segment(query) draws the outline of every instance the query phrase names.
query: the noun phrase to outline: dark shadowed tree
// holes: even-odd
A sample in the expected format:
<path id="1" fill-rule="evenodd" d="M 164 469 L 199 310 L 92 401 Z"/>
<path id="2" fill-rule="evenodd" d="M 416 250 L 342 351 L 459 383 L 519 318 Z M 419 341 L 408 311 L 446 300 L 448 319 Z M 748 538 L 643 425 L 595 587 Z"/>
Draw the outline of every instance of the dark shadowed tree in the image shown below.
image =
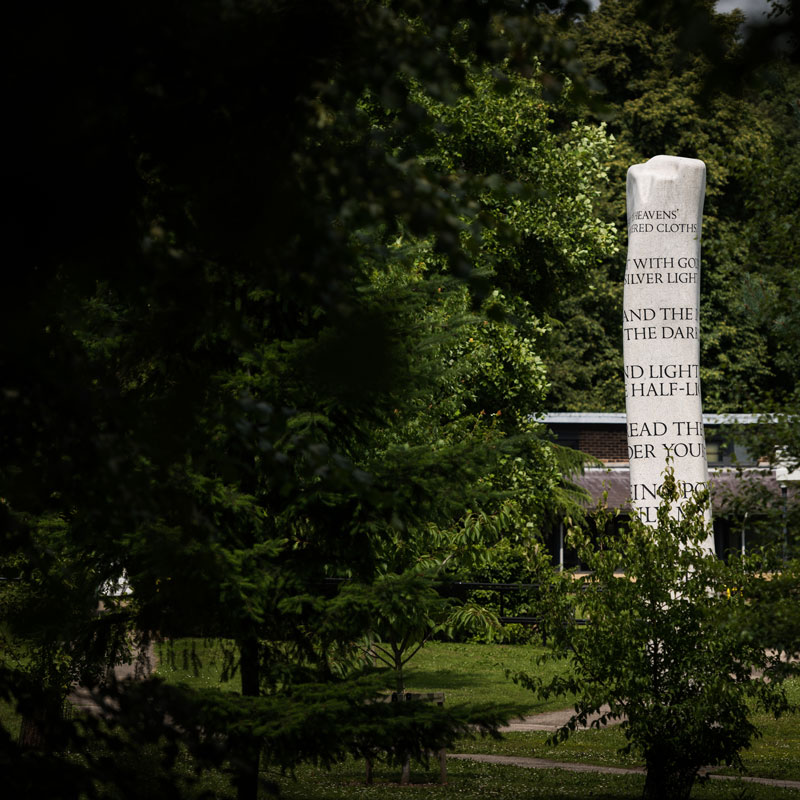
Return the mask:
<path id="1" fill-rule="evenodd" d="M 356 3 L 331 1 L 299 5 L 279 2 L 131 4 L 110 9 L 96 2 L 39 13 L 16 7 L 9 22 L 16 35 L 7 52 L 13 159 L 4 166 L 14 211 L 3 220 L 11 268 L 2 297 L 2 487 L 4 600 L 9 640 L 35 658 L 3 665 L 3 690 L 35 707 L 56 705 L 73 679 L 96 684 L 136 635 L 208 634 L 232 640 L 242 697 L 167 690 L 156 681 L 141 685 L 118 712 L 131 736 L 184 740 L 201 762 L 229 761 L 240 798 L 256 795 L 259 764 L 287 768 L 304 759 L 331 760 L 376 749 L 415 754 L 465 728 L 469 714 L 362 703 L 379 685 L 359 681 L 347 643 L 366 633 L 358 613 L 343 621 L 329 613 L 331 578 L 346 578 L 369 590 L 399 547 L 416 547 L 421 558 L 444 552 L 420 539 L 499 535 L 510 518 L 505 497 L 519 483 L 523 500 L 512 516 L 540 507 L 558 479 L 554 458 L 525 414 L 545 386 L 533 345 L 514 341 L 513 314 L 531 334 L 538 326 L 523 302 L 507 301 L 492 286 L 503 254 L 523 247 L 521 226 L 505 219 L 507 207 L 547 208 L 534 175 L 519 176 L 479 163 L 447 162 L 436 155 L 438 134 L 457 136 L 458 119 L 441 119 L 459 98 L 475 95 L 467 70 L 504 59 L 509 75 L 521 72 L 529 84 L 515 89 L 536 103 L 535 53 L 548 57 L 541 73 L 570 70 L 569 52 L 520 7 L 463 2 L 441 7 L 413 1 Z M 47 794 L 84 791 L 73 762 L 56 757 L 71 729 L 52 725 L 48 754 L 20 753 L 8 738 L 5 766 L 28 794 L 48 775 Z M 562 228 L 539 227 L 541 251 L 569 250 Z M 134 783 L 109 772 L 86 750 L 93 776 L 135 792 Z M 133 594 L 100 602 L 105 586 L 124 575 Z M 503 714 L 483 712 L 471 718 L 490 729 Z M 520 363 L 535 367 L 521 382 L 509 374 Z M 420 715 L 412 736 L 400 733 L 412 711 Z M 87 721 L 71 728 L 99 734 Z"/>

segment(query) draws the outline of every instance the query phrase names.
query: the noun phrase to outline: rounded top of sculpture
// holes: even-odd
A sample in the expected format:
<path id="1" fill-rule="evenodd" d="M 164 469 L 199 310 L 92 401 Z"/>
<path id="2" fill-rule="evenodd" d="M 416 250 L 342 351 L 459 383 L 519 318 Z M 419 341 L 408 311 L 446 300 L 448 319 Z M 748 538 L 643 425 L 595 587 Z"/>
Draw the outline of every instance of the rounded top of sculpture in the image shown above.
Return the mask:
<path id="1" fill-rule="evenodd" d="M 627 174 L 627 200 L 629 217 L 633 210 L 654 203 L 665 203 L 686 208 L 690 201 L 702 208 L 705 188 L 706 170 L 704 162 L 698 159 L 661 155 L 657 155 L 644 163 L 631 166 Z"/>
<path id="2" fill-rule="evenodd" d="M 704 162 L 698 159 L 675 156 L 661 155 L 656 155 L 644 163 L 632 165 L 628 171 L 628 175 L 635 178 L 643 174 L 648 174 L 666 180 L 671 180 L 688 177 L 692 175 L 705 176 L 706 167 Z"/>

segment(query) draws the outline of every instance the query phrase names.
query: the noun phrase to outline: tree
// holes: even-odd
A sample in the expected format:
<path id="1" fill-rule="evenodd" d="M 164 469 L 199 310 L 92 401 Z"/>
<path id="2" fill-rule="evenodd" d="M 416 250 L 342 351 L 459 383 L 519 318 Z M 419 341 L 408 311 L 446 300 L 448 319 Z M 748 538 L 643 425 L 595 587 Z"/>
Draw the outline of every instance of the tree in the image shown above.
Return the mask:
<path id="1" fill-rule="evenodd" d="M 499 540 L 512 541 L 529 553 L 528 564 L 532 574 L 548 567 L 541 543 L 555 504 L 567 502 L 559 487 L 559 458 L 530 416 L 543 405 L 547 378 L 537 346 L 544 329 L 533 308 L 547 306 L 548 283 L 582 273 L 614 245 L 614 231 L 590 214 L 610 145 L 601 127 L 575 126 L 566 142 L 551 133 L 537 73 L 527 78 L 498 65 L 492 69 L 466 64 L 467 88 L 452 104 L 435 100 L 415 84 L 412 95 L 428 113 L 432 143 L 422 157 L 443 172 L 472 176 L 464 189 L 475 205 L 474 217 L 485 220 L 482 245 L 470 243 L 477 267 L 497 285 L 476 313 L 468 290 L 450 286 L 443 261 L 430 242 L 402 233 L 391 243 L 389 269 L 373 263 L 376 291 L 428 291 L 431 299 L 413 314 L 437 337 L 426 341 L 425 363 L 435 371 L 429 392 L 414 402 L 399 404 L 391 421 L 372 433 L 369 471 L 377 473 L 390 466 L 395 476 L 407 472 L 409 460 L 431 450 L 431 442 L 454 444 L 478 440 L 498 451 L 498 457 L 479 479 L 480 495 L 461 494 L 462 508 L 446 522 L 429 519 L 419 527 L 388 532 L 379 556 L 378 579 L 371 589 L 357 582 L 347 583 L 339 597 L 345 617 L 362 616 L 369 638 L 364 651 L 395 670 L 397 691 L 403 691 L 403 667 L 435 631 L 497 628 L 497 619 L 472 602 L 443 601 L 434 586 L 455 572 L 488 563 Z M 543 266 L 535 258 L 543 248 L 551 255 Z"/>
<path id="2" fill-rule="evenodd" d="M 773 3 L 776 14 L 765 24 L 744 25 L 738 14 L 718 14 L 713 3 L 682 0 L 654 5 L 605 0 L 581 24 L 578 51 L 588 75 L 603 83 L 609 130 L 617 139 L 605 201 L 605 215 L 621 226 L 624 220 L 624 172 L 630 165 L 660 152 L 701 158 L 708 164 L 708 185 L 703 231 L 703 284 L 701 298 L 701 372 L 705 410 L 764 413 L 764 424 L 737 431 L 736 436 L 760 456 L 781 452 L 790 464 L 800 464 L 800 435 L 798 431 L 797 248 L 793 219 L 798 205 L 798 30 L 798 3 Z M 618 349 L 623 262 L 609 262 L 593 284 L 596 289 L 560 308 L 561 327 L 554 326 L 554 356 L 544 356 L 552 375 L 551 403 L 570 410 L 623 409 L 621 354 Z M 763 498 L 747 507 L 752 493 L 737 500 L 739 521 L 758 519 L 769 511 Z M 779 595 L 766 589 L 760 594 L 778 599 Z M 782 529 L 781 521 L 772 528 L 772 537 Z M 792 579 L 788 566 L 784 589 Z"/>
<path id="3" fill-rule="evenodd" d="M 634 517 L 623 531 L 612 536 L 603 532 L 604 515 L 600 513 L 596 538 L 576 529 L 569 534 L 589 572 L 585 578 L 566 574 L 544 598 L 541 613 L 552 622 L 547 633 L 553 649 L 551 658 L 567 661 L 567 674 L 548 681 L 519 674 L 516 679 L 543 696 L 575 693 L 575 715 L 553 738 L 563 740 L 592 713 L 602 712 L 598 724 L 619 719 L 628 745 L 645 759 L 647 774 L 643 798 L 688 798 L 702 766 L 740 763 L 739 753 L 759 733 L 749 718 L 752 702 L 778 715 L 788 707 L 780 679 L 785 672 L 779 654 L 766 652 L 761 641 L 745 634 L 761 610 L 749 591 L 758 577 L 760 564 L 732 560 L 725 564 L 702 549 L 706 533 L 702 510 L 708 498 L 699 496 L 683 503 L 683 519 L 677 520 L 670 512 L 680 495 L 670 469 L 664 477 L 656 527 L 646 526 Z M 586 624 L 577 624 L 576 606 Z"/>
<path id="4" fill-rule="evenodd" d="M 365 633 L 357 617 L 325 625 L 331 577 L 378 588 L 400 546 L 420 558 L 452 558 L 458 538 L 497 533 L 504 508 L 539 509 L 557 482 L 557 464 L 526 415 L 545 384 L 532 339 L 512 336 L 512 313 L 527 333 L 538 327 L 524 302 L 494 290 L 491 272 L 524 239 L 508 208 L 534 213 L 539 244 L 577 272 L 589 262 L 569 259 L 571 230 L 586 249 L 603 227 L 551 223 L 534 189 L 504 174 L 446 163 L 436 145 L 437 121 L 459 97 L 475 95 L 464 65 L 500 61 L 529 70 L 537 48 L 569 65 L 561 45 L 518 8 L 498 18 L 480 1 L 435 8 L 421 2 L 322 2 L 302 8 L 267 0 L 255 3 L 130 4 L 116 9 L 124 22 L 111 26 L 100 3 L 42 16 L 15 8 L 11 77 L 16 160 L 6 183 L 15 199 L 9 260 L 17 266 L 2 299 L 2 479 L 5 590 L 19 592 L 12 636 L 34 648 L 57 626 L 68 661 L 49 686 L 55 696 L 74 678 L 95 676 L 118 657 L 127 632 L 222 635 L 233 640 L 243 696 L 167 690 L 156 681 L 138 687 L 119 711 L 131 734 L 160 738 L 173 758 L 179 730 L 196 732 L 194 753 L 212 763 L 228 755 L 240 798 L 256 794 L 259 764 L 289 769 L 300 760 L 364 753 L 364 726 L 385 743 L 400 735 L 411 753 L 464 729 L 469 714 L 431 709 L 407 735 L 399 733 L 415 709 L 364 703 L 378 688 L 336 663 L 347 642 Z M 603 151 L 602 135 L 577 132 L 573 155 L 549 148 L 543 161 L 578 173 L 581 160 Z M 101 587 L 125 571 L 133 596 L 98 615 Z M 11 752 L 16 774 L 36 783 L 38 755 Z M 341 732 L 297 747 L 301 732 L 320 731 L 320 707 Z M 5 689 L 21 697 L 25 671 L 4 666 Z M 471 718 L 489 731 L 503 716 L 486 710 Z M 511 97 L 538 101 L 531 82 Z M 529 257 L 531 270 L 552 268 L 543 256 Z M 512 374 L 520 364 L 534 367 L 522 381 Z M 51 741 L 52 763 L 68 768 Z M 32 701 L 47 701 L 28 681 Z M 75 654 L 91 654 L 87 670 Z M 32 613 L 41 598 L 47 616 Z"/>
<path id="5" fill-rule="evenodd" d="M 705 406 L 708 411 L 760 411 L 779 408 L 790 401 L 796 376 L 784 357 L 785 314 L 775 314 L 777 298 L 792 294 L 782 265 L 790 264 L 795 245 L 783 236 L 786 210 L 796 207 L 794 171 L 796 126 L 791 117 L 796 67 L 786 56 L 778 59 L 766 42 L 778 29 L 769 26 L 743 37 L 741 15 L 717 13 L 711 0 L 677 0 L 654 7 L 626 0 L 605 0 L 578 25 L 578 54 L 588 75 L 602 84 L 603 115 L 617 143 L 600 207 L 601 215 L 625 227 L 625 172 L 629 166 L 660 153 L 700 158 L 707 163 L 708 177 L 703 230 L 703 288 L 701 302 L 702 377 Z M 545 357 L 554 378 L 549 400 L 554 407 L 574 410 L 623 409 L 620 337 L 623 259 L 607 259 L 593 277 L 591 289 L 553 310 L 552 354 Z M 590 119 L 597 114 L 596 106 L 586 113 Z"/>

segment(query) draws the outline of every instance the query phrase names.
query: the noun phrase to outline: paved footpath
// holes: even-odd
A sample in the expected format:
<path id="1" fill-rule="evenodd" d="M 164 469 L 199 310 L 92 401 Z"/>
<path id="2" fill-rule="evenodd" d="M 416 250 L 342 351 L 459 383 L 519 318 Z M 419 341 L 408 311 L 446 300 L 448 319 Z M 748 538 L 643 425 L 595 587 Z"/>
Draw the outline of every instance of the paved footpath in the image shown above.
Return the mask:
<path id="1" fill-rule="evenodd" d="M 156 654 L 154 645 L 151 641 L 145 650 L 136 649 L 130 662 L 117 665 L 113 670 L 113 676 L 116 681 L 145 678 L 153 673 L 157 664 Z M 101 708 L 91 690 L 85 687 L 77 686 L 73 690 L 67 698 L 74 708 L 94 714 L 99 713 Z"/>
<path id="2" fill-rule="evenodd" d="M 502 732 L 535 731 L 555 731 L 567 724 L 574 713 L 571 708 L 557 711 L 546 712 L 514 720 L 499 729 Z M 603 706 L 599 712 L 588 717 L 586 725 L 579 726 L 579 730 L 591 727 L 592 723 L 602 715 L 610 710 L 608 706 Z M 606 723 L 606 725 L 615 725 L 622 722 L 622 718 Z"/>

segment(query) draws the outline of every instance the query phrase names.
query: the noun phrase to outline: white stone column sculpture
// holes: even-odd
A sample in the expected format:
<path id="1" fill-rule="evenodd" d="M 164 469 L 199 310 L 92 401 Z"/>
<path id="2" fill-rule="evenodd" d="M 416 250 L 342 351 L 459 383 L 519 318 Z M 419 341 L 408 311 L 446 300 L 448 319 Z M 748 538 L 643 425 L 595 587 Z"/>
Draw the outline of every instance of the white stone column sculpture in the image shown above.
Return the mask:
<path id="1" fill-rule="evenodd" d="M 699 367 L 699 323 L 700 245 L 706 169 L 701 160 L 659 155 L 628 170 L 627 182 L 628 248 L 624 290 L 623 335 L 628 447 L 632 505 L 644 522 L 654 525 L 660 499 L 657 494 L 669 456 L 683 498 L 708 485 L 708 472 L 703 428 Z M 672 512 L 680 517 L 680 501 Z M 713 548 L 713 536 L 704 545 Z"/>

